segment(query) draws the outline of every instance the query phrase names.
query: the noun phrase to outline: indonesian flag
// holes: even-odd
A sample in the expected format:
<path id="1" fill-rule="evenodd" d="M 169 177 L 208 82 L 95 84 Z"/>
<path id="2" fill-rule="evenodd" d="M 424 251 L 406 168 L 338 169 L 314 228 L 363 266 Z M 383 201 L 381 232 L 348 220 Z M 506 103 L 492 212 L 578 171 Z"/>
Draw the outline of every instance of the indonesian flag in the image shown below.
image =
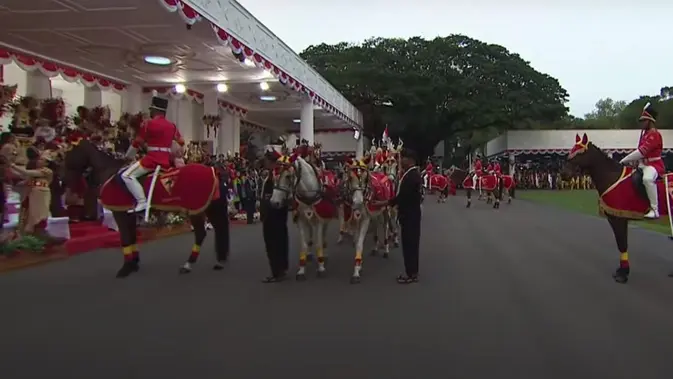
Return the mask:
<path id="1" fill-rule="evenodd" d="M 383 143 L 387 143 L 389 140 L 388 127 L 386 126 L 385 130 L 383 132 L 382 137 L 382 141 Z"/>

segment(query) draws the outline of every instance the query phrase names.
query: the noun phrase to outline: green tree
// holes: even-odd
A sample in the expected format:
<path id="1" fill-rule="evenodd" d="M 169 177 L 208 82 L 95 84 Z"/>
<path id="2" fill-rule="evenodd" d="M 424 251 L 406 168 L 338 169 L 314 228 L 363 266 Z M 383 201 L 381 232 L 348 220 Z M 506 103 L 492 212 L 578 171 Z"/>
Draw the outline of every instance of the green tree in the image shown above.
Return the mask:
<path id="1" fill-rule="evenodd" d="M 415 148 L 423 156 L 431 154 L 433 147 L 441 140 L 460 138 L 464 143 L 463 148 L 477 147 L 505 129 L 539 127 L 564 119 L 567 115 L 567 93 L 554 78 L 535 70 L 519 56 L 501 46 L 489 44 L 461 35 L 453 35 L 427 40 L 417 37 L 406 39 L 373 38 L 357 45 L 344 43 L 333 45 L 322 44 L 308 48 L 300 55 L 348 98 L 363 114 L 366 135 L 379 138 L 386 124 L 393 135 L 403 138 L 406 145 Z"/>

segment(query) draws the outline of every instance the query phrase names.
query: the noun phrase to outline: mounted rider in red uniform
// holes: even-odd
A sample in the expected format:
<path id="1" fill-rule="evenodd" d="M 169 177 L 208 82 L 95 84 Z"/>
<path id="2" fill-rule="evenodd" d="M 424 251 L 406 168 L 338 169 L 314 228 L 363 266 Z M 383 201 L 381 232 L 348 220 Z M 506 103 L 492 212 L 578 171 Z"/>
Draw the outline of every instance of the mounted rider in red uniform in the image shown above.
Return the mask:
<path id="1" fill-rule="evenodd" d="M 474 168 L 473 179 L 473 188 L 471 189 L 476 189 L 478 184 L 479 180 L 483 173 L 483 168 L 481 160 L 478 155 L 474 163 L 473 170 Z"/>
<path id="2" fill-rule="evenodd" d="M 655 127 L 657 112 L 650 103 L 647 103 L 643 110 L 639 119 L 642 130 L 637 149 L 630 153 L 619 162 L 623 164 L 637 161 L 643 173 L 643 182 L 650 204 L 650 211 L 644 215 L 645 218 L 654 219 L 659 218 L 658 205 L 658 196 L 656 184 L 656 179 L 665 174 L 665 167 L 661 156 L 663 149 L 663 140 L 661 135 Z"/>
<path id="3" fill-rule="evenodd" d="M 136 200 L 136 206 L 132 212 L 144 211 L 148 206 L 143 187 L 138 178 L 155 170 L 158 165 L 164 170 L 171 167 L 171 154 L 174 141 L 180 146 L 184 146 L 184 141 L 176 126 L 165 118 L 168 103 L 167 99 L 153 97 L 150 112 L 151 119 L 145 122 L 137 132 L 136 136 L 125 156 L 133 158 L 143 143 L 147 144 L 147 154 L 124 170 L 121 176 L 129 191 Z"/>
<path id="4" fill-rule="evenodd" d="M 497 177 L 501 177 L 502 175 L 501 167 L 498 161 L 496 161 L 493 166 L 493 172 Z"/>
<path id="5" fill-rule="evenodd" d="M 434 167 L 430 158 L 428 158 L 426 162 L 426 164 L 424 176 L 424 186 L 427 188 L 431 187 L 430 186 L 430 179 L 433 174 L 434 168 Z"/>
<path id="6" fill-rule="evenodd" d="M 487 174 L 492 175 L 494 172 L 494 167 L 492 162 L 489 162 L 486 169 Z"/>

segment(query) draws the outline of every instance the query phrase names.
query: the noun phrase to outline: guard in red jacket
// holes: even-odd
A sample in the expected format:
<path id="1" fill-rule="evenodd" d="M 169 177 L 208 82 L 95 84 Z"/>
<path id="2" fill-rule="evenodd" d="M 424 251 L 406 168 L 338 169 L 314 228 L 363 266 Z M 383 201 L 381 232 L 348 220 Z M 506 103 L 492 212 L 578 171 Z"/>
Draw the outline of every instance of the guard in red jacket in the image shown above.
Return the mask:
<path id="1" fill-rule="evenodd" d="M 496 161 L 494 165 L 493 166 L 493 171 L 495 175 L 499 177 L 502 176 L 501 166 L 500 166 L 499 162 Z"/>
<path id="2" fill-rule="evenodd" d="M 478 179 L 482 176 L 483 172 L 483 168 L 482 163 L 479 157 L 477 157 L 474 163 L 473 185 L 472 189 L 476 189 L 477 185 L 477 184 L 480 180 Z"/>
<path id="3" fill-rule="evenodd" d="M 493 174 L 494 172 L 493 163 L 491 162 L 489 162 L 488 167 L 487 165 L 486 172 L 489 174 Z"/>
<path id="4" fill-rule="evenodd" d="M 130 165 L 121 176 L 127 187 L 136 200 L 136 206 L 133 211 L 137 212 L 144 211 L 148 205 L 144 190 L 138 178 L 155 170 L 158 165 L 163 169 L 171 168 L 171 154 L 174 140 L 181 146 L 184 146 L 184 141 L 176 126 L 165 118 L 168 100 L 154 97 L 150 109 L 151 119 L 144 123 L 138 131 L 136 137 L 126 155 L 131 158 L 135 157 L 142 144 L 147 144 L 147 154 L 139 160 Z"/>
<path id="5" fill-rule="evenodd" d="M 426 188 L 430 188 L 430 179 L 433 173 L 434 169 L 432 162 L 428 157 L 423 177 L 424 185 Z"/>
<path id="6" fill-rule="evenodd" d="M 658 195 L 655 180 L 660 176 L 665 175 L 665 167 L 662 158 L 663 144 L 663 140 L 661 135 L 655 127 L 656 123 L 657 112 L 650 103 L 647 103 L 644 108 L 639 119 L 642 129 L 637 149 L 625 157 L 619 162 L 623 164 L 631 162 L 638 161 L 643 173 L 643 184 L 646 190 L 650 203 L 650 211 L 644 217 L 646 218 L 655 219 L 659 218 L 658 203 Z"/>

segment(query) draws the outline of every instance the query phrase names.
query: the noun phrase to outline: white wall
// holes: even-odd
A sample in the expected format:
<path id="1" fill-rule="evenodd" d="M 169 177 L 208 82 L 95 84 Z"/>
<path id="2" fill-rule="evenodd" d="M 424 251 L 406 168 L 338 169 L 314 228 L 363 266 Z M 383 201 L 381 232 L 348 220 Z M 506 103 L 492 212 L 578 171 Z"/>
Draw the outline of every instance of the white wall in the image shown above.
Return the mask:
<path id="1" fill-rule="evenodd" d="M 346 151 L 355 153 L 357 146 L 357 140 L 353 139 L 353 130 L 334 132 L 321 132 L 320 130 L 316 130 L 314 136 L 315 142 L 322 144 L 322 152 L 335 152 Z"/>

